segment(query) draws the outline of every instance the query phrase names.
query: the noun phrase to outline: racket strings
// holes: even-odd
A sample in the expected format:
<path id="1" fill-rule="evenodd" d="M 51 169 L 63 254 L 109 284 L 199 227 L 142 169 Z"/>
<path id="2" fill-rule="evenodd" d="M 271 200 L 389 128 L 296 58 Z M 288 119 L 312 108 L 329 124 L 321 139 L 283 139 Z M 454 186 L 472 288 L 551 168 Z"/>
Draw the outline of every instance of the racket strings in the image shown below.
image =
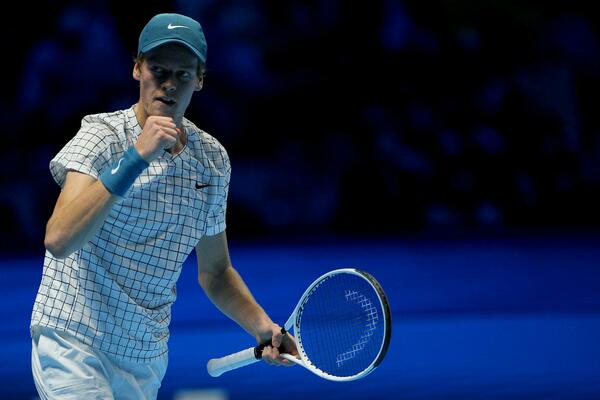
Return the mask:
<path id="1" fill-rule="evenodd" d="M 367 297 L 353 290 L 346 290 L 345 298 L 349 301 L 354 301 L 361 306 L 366 316 L 367 321 L 365 326 L 367 328 L 360 337 L 357 343 L 354 344 L 350 350 L 337 355 L 336 360 L 337 367 L 340 367 L 347 361 L 356 357 L 358 353 L 364 349 L 377 327 L 377 323 L 379 316 L 377 309 Z"/>
<path id="2" fill-rule="evenodd" d="M 316 286 L 304 303 L 299 318 L 299 339 L 307 359 L 315 368 L 334 376 L 352 376 L 360 373 L 371 366 L 380 351 L 384 335 L 383 315 L 376 290 L 362 277 L 351 274 L 337 274 L 329 277 Z"/>

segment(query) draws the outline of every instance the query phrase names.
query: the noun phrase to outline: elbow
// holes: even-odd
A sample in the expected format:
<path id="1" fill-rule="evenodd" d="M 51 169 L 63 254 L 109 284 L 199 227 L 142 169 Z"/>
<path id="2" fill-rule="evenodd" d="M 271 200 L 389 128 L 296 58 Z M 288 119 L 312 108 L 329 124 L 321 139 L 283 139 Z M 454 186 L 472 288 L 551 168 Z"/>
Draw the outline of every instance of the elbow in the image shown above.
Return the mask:
<path id="1" fill-rule="evenodd" d="M 214 265 L 208 267 L 204 266 L 200 266 L 197 278 L 199 284 L 205 291 L 210 289 L 213 286 L 223 281 L 223 280 L 227 275 L 228 269 L 232 267 L 230 263 L 224 263 L 215 267 Z"/>
<path id="2" fill-rule="evenodd" d="M 53 233 L 47 232 L 44 239 L 44 245 L 47 251 L 54 257 L 58 259 L 63 259 L 67 257 L 72 253 L 66 244 L 65 240 L 58 235 Z"/>
<path id="3" fill-rule="evenodd" d="M 202 289 L 210 296 L 212 291 L 215 290 L 215 286 L 219 284 L 219 279 L 212 274 L 208 272 L 200 272 L 198 275 L 198 282 Z"/>
<path id="4" fill-rule="evenodd" d="M 199 273 L 198 276 L 198 283 L 202 289 L 206 291 L 209 286 L 209 282 L 208 282 L 206 273 Z"/>

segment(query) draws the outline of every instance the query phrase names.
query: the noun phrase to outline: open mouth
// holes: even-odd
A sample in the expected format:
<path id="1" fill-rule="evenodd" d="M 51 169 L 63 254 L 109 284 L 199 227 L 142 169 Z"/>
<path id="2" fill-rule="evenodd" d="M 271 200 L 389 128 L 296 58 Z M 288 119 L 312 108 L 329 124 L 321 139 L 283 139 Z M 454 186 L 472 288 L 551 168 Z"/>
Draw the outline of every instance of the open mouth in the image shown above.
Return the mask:
<path id="1" fill-rule="evenodd" d="M 169 106 L 172 106 L 176 104 L 176 101 L 172 99 L 165 97 L 157 97 L 156 100 L 160 102 Z"/>

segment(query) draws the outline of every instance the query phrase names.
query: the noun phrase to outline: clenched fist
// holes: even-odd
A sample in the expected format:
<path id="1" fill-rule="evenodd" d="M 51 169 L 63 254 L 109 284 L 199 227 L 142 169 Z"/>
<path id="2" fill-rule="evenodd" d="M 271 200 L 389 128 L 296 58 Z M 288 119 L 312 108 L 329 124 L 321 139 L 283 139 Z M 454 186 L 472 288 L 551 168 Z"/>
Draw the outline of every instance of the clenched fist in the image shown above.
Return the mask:
<path id="1" fill-rule="evenodd" d="M 143 158 L 149 163 L 158 157 L 163 151 L 176 145 L 178 136 L 180 132 L 176 125 L 171 117 L 157 116 L 149 116 L 146 121 L 143 129 L 135 145 L 136 149 L 142 158 Z"/>

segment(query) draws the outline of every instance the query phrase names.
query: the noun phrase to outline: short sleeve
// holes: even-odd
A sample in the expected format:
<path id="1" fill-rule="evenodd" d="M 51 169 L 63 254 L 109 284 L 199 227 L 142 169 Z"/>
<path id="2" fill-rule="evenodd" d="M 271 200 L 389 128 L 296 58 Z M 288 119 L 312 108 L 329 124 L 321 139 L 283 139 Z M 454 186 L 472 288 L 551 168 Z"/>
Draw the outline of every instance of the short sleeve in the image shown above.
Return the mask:
<path id="1" fill-rule="evenodd" d="M 67 172 L 71 170 L 77 171 L 91 176 L 97 180 L 101 173 L 111 162 L 113 150 L 112 145 L 117 142 L 116 137 L 114 133 L 109 126 L 100 122 L 93 122 L 89 121 L 84 118 L 80 129 L 77 133 L 50 162 L 50 170 L 53 177 L 58 184 L 62 187 L 64 184 Z"/>
<path id="2" fill-rule="evenodd" d="M 227 201 L 231 172 L 231 167 L 229 158 L 224 148 L 221 147 L 216 158 L 213 158 L 213 163 L 218 166 L 222 173 L 217 187 L 218 191 L 217 195 L 218 197 L 217 204 L 208 214 L 205 234 L 208 236 L 214 236 L 226 230 L 226 215 Z"/>

